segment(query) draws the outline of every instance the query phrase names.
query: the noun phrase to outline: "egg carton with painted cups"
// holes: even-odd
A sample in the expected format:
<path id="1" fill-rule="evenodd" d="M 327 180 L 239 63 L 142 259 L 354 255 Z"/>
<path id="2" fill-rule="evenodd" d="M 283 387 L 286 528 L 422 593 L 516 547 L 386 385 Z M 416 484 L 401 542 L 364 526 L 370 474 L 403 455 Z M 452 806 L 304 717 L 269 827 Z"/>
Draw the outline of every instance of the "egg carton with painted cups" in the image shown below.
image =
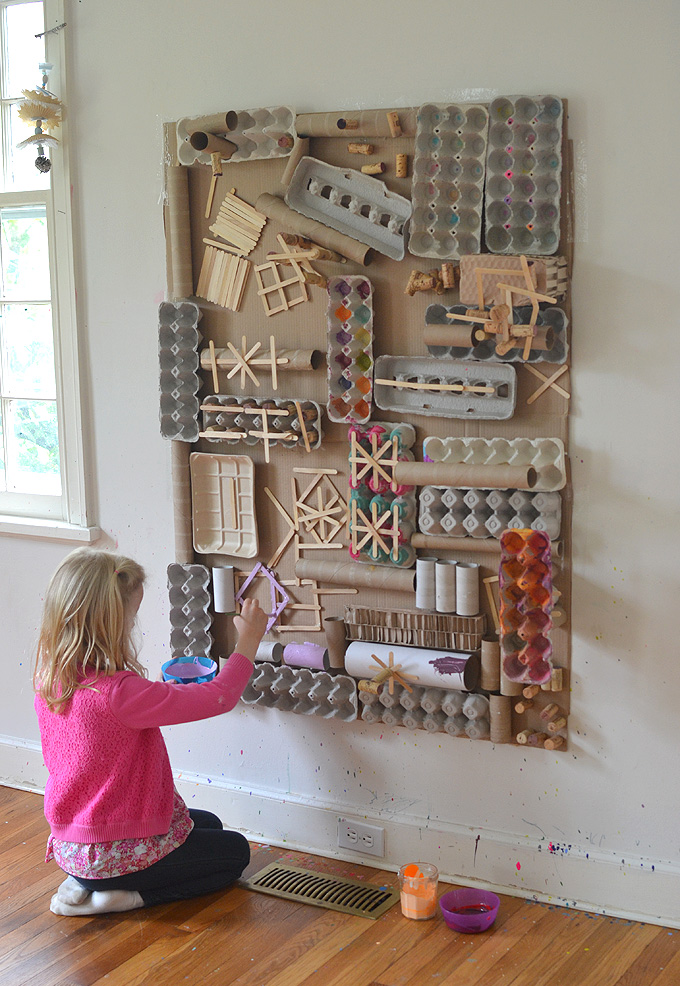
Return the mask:
<path id="1" fill-rule="evenodd" d="M 285 200 L 289 207 L 301 214 L 324 224 L 363 243 L 394 260 L 402 260 L 405 254 L 405 224 L 411 218 L 412 207 L 408 199 L 387 190 L 382 181 L 353 169 L 335 167 L 311 157 L 302 157 L 293 175 L 285 195 Z"/>
<path id="2" fill-rule="evenodd" d="M 326 672 L 317 672 L 302 668 L 295 668 L 285 665 L 277 666 L 267 662 L 255 665 L 255 671 L 241 697 L 245 704 L 277 709 L 305 715 L 313 715 L 328 719 L 339 719 L 343 721 L 354 721 L 358 715 L 357 687 L 354 679 L 345 675 L 332 675 Z"/>
<path id="3" fill-rule="evenodd" d="M 523 346 L 516 347 L 500 357 L 496 352 L 496 338 L 491 336 L 475 341 L 473 347 L 439 346 L 427 345 L 428 352 L 435 358 L 469 359 L 502 363 L 515 362 L 562 364 L 566 361 L 569 350 L 567 334 L 569 319 L 564 311 L 557 307 L 547 307 L 539 310 L 536 322 L 537 327 L 545 327 L 549 330 L 550 348 L 544 350 L 531 348 L 527 360 L 523 360 Z M 465 315 L 470 306 L 457 304 L 448 307 L 440 304 L 432 304 L 427 307 L 425 315 L 425 325 L 464 325 L 467 329 L 472 325 L 481 329 L 484 325 L 467 322 L 457 322 L 456 319 L 447 318 L 447 314 Z M 527 325 L 531 322 L 532 310 L 531 306 L 513 307 L 513 323 L 519 325 Z"/>
<path id="4" fill-rule="evenodd" d="M 479 252 L 481 243 L 483 194 L 488 126 L 488 110 L 482 104 L 425 104 L 418 109 L 412 182 L 413 215 L 410 226 L 408 250 L 414 256 L 457 260 L 461 255 Z"/>
<path id="5" fill-rule="evenodd" d="M 224 130 L 216 131 L 237 148 L 229 159 L 225 159 L 224 164 L 289 156 L 292 146 L 281 146 L 278 141 L 282 137 L 295 139 L 295 112 L 291 107 L 279 106 L 238 111 L 233 129 L 227 129 L 226 122 Z M 177 155 L 180 165 L 191 165 L 196 162 L 211 165 L 211 153 L 194 149 L 189 141 L 190 133 L 187 126 L 191 123 L 190 118 L 182 118 L 177 123 Z"/>
<path id="6" fill-rule="evenodd" d="M 327 333 L 327 357 L 329 398 L 327 406 L 328 417 L 331 421 L 364 423 L 370 418 L 372 397 L 373 357 L 372 341 L 373 337 L 373 292 L 371 282 L 365 276 L 339 276 L 330 278 L 328 282 Z"/>
<path id="7" fill-rule="evenodd" d="M 421 729 L 434 733 L 442 733 L 474 739 L 484 739 L 489 737 L 489 699 L 479 694 L 448 691 L 411 685 L 409 690 L 394 682 L 391 694 L 387 684 L 383 685 L 377 695 L 363 691 L 358 692 L 361 708 L 361 719 L 365 722 L 405 728 L 412 730 Z"/>
<path id="8" fill-rule="evenodd" d="M 447 535 L 454 537 L 499 538 L 505 529 L 530 529 L 546 532 L 552 541 L 559 537 L 561 521 L 561 497 L 558 492 L 546 493 L 534 493 L 529 491 L 462 489 L 447 487 L 424 486 L 419 495 L 418 530 L 429 535 Z"/>
<path id="9" fill-rule="evenodd" d="M 562 489 L 566 483 L 566 455 L 563 441 L 557 438 L 516 439 L 494 438 L 441 438 L 433 436 L 424 439 L 423 452 L 426 460 L 450 464 L 531 466 L 537 474 L 534 492 L 552 492 Z"/>
<path id="10" fill-rule="evenodd" d="M 217 441 L 232 445 L 240 442 L 252 446 L 265 442 L 262 414 L 255 413 L 257 409 L 272 411 L 279 409 L 282 413 L 278 415 L 273 413 L 268 414 L 266 438 L 269 444 L 276 444 L 288 449 L 305 448 L 305 430 L 311 450 L 320 447 L 323 436 L 321 425 L 322 410 L 318 403 L 308 400 L 256 398 L 220 394 L 206 396 L 204 405 L 213 408 L 223 404 L 224 410 L 204 410 L 202 437 L 212 442 Z M 303 429 L 296 404 L 298 404 L 305 419 Z"/>
<path id="11" fill-rule="evenodd" d="M 202 314 L 197 304 L 188 301 L 176 302 L 163 302 L 159 307 L 159 346 L 160 430 L 163 438 L 188 442 L 198 441 L 198 420 L 199 404 L 197 396 L 200 386 L 198 348 L 202 338 L 197 326 Z"/>
<path id="12" fill-rule="evenodd" d="M 561 194 L 563 106 L 558 96 L 500 96 L 490 103 L 485 205 L 485 240 L 487 248 L 491 253 L 551 255 L 558 249 L 560 237 L 560 202 Z"/>
<path id="13" fill-rule="evenodd" d="M 173 563 L 167 567 L 167 579 L 170 607 L 171 639 L 171 649 L 173 657 L 186 656 L 196 656 L 209 658 L 213 641 L 210 631 L 213 621 L 210 613 L 211 597 L 211 576 L 209 570 L 201 565 L 184 565 Z"/>
<path id="14" fill-rule="evenodd" d="M 427 357 L 380 356 L 376 362 L 374 388 L 375 403 L 380 408 L 399 412 L 408 411 L 429 416 L 487 420 L 499 420 L 511 418 L 515 410 L 516 392 L 516 374 L 513 367 L 494 364 L 483 366 L 479 363 L 437 360 Z"/>
<path id="15" fill-rule="evenodd" d="M 541 685 L 550 681 L 552 672 L 552 645 L 550 637 L 553 590 L 552 581 L 551 546 L 546 533 L 526 530 L 504 531 L 501 540 L 501 559 L 499 571 L 499 634 L 503 673 L 513 682 Z"/>

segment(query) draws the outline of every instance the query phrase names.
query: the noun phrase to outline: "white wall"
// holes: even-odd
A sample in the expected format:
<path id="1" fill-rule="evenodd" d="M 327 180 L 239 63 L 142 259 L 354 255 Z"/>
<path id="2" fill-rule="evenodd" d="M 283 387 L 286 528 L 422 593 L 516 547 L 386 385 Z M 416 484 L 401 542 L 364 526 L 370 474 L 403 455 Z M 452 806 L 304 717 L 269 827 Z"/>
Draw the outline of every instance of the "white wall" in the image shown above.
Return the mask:
<path id="1" fill-rule="evenodd" d="M 222 108 L 292 104 L 298 111 L 408 105 L 474 94 L 553 92 L 568 98 L 577 162 L 577 239 L 574 291 L 572 462 L 575 494 L 573 695 L 569 753 L 563 756 L 427 735 L 327 723 L 243 708 L 222 719 L 168 730 L 169 745 L 189 799 L 220 809 L 226 820 L 272 841 L 333 853 L 338 811 L 378 818 L 387 828 L 388 865 L 416 856 L 437 862 L 442 872 L 621 913 L 637 913 L 680 925 L 677 741 L 680 682 L 676 625 L 678 520 L 678 214 L 673 175 L 680 153 L 677 122 L 678 5 L 671 0 L 653 2 L 561 0 L 459 0 L 306 2 L 135 0 L 67 2 L 71 72 L 67 106 L 74 145 L 74 200 L 79 241 L 79 300 L 98 501 L 96 518 L 110 540 L 146 565 L 151 578 L 141 614 L 146 640 L 144 655 L 154 673 L 167 654 L 169 631 L 164 569 L 174 556 L 168 448 L 158 435 L 156 311 L 165 283 L 161 196 L 161 123 Z M 0 694 L 0 776 L 18 784 L 41 783 L 28 670 L 42 590 L 65 546 L 0 536 L 2 567 L 0 659 L 5 685 Z"/>

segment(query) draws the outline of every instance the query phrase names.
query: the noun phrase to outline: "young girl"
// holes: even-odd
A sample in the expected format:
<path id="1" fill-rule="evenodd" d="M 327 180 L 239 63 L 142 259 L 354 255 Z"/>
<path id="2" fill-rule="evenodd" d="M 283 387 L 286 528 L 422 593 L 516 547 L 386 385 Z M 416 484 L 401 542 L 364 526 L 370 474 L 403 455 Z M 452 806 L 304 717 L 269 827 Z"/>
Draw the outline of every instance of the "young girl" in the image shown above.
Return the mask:
<path id="1" fill-rule="evenodd" d="M 238 635 L 237 649 L 212 682 L 183 684 L 147 680 L 132 641 L 133 626 L 143 594 L 144 571 L 134 560 L 105 551 L 83 548 L 69 553 L 52 577 L 46 593 L 34 680 L 43 754 L 49 774 L 45 795 L 45 814 L 51 830 L 46 853 L 69 875 L 51 901 L 53 913 L 73 916 L 127 910 L 209 893 L 232 884 L 249 864 L 248 841 L 238 832 L 223 831 L 220 819 L 208 812 L 188 809 L 174 788 L 170 763 L 160 727 L 220 715 L 235 707 L 252 673 L 254 656 L 268 622 L 257 601 L 246 600 L 234 622 Z"/>

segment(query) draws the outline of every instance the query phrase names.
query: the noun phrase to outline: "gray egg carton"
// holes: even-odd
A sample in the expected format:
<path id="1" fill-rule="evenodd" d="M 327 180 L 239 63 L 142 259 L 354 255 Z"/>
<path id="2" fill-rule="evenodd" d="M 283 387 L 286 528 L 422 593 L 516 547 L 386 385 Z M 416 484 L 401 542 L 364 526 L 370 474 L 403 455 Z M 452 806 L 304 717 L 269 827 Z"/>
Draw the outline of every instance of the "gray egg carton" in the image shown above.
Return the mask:
<path id="1" fill-rule="evenodd" d="M 380 609 L 351 605 L 345 608 L 344 620 L 348 639 L 379 643 L 402 645 L 430 649 L 444 649 L 453 648 L 458 651 L 475 651 L 479 649 L 486 626 L 486 616 L 482 614 L 470 617 L 418 610 L 402 610 Z"/>
<path id="2" fill-rule="evenodd" d="M 292 148 L 280 147 L 277 139 L 283 135 L 295 138 L 295 112 L 291 107 L 281 106 L 245 110 L 237 112 L 237 121 L 235 129 L 224 133 L 224 138 L 236 145 L 237 149 L 229 159 L 223 162 L 228 164 L 256 160 L 289 156 Z M 196 161 L 205 164 L 211 165 L 211 156 L 209 152 L 195 150 L 189 142 L 189 133 L 187 127 L 187 118 L 177 121 L 178 159 L 181 165 L 191 165 Z"/>
<path id="3" fill-rule="evenodd" d="M 479 363 L 417 357 L 381 356 L 376 361 L 374 385 L 374 401 L 379 408 L 401 412 L 405 410 L 430 416 L 487 420 L 500 420 L 513 417 L 516 398 L 516 375 L 514 367 L 497 364 L 483 365 Z M 480 393 L 473 391 L 436 390 L 437 385 L 493 388 L 492 393 Z M 400 387 L 379 382 L 384 379 L 394 380 L 403 384 L 418 383 L 418 388 Z"/>
<path id="4" fill-rule="evenodd" d="M 566 461 L 564 443 L 559 438 L 516 439 L 494 438 L 440 438 L 432 436 L 423 441 L 423 455 L 430 461 L 455 464 L 460 463 L 471 465 L 498 465 L 531 466 L 538 472 L 534 492 L 552 492 L 563 488 L 566 483 Z"/>
<path id="5" fill-rule="evenodd" d="M 425 104 L 418 109 L 412 184 L 413 213 L 409 234 L 409 252 L 415 256 L 457 260 L 463 254 L 479 252 L 481 241 L 483 194 L 489 116 L 487 108 L 480 104 Z"/>
<path id="6" fill-rule="evenodd" d="M 405 254 L 405 224 L 411 216 L 412 208 L 408 199 L 387 190 L 382 181 L 350 168 L 337 168 L 311 157 L 302 157 L 293 175 L 285 195 L 287 205 L 301 214 L 324 224 L 363 243 L 394 260 L 402 260 Z"/>
<path id="7" fill-rule="evenodd" d="M 425 486 L 420 491 L 418 526 L 422 533 L 434 535 L 448 535 L 454 537 L 499 538 L 505 529 L 530 529 L 546 532 L 552 541 L 559 537 L 561 521 L 561 497 L 558 492 L 546 493 L 536 493 L 519 490 L 498 490 L 460 489 L 448 487 Z"/>
<path id="8" fill-rule="evenodd" d="M 470 359 L 503 363 L 518 362 L 561 364 L 566 361 L 569 350 L 567 336 L 568 319 L 566 313 L 561 309 L 554 306 L 539 310 L 536 325 L 552 327 L 554 335 L 553 347 L 548 350 L 531 349 L 526 361 L 522 358 L 523 350 L 520 346 L 499 357 L 495 350 L 497 340 L 493 337 L 477 342 L 470 348 L 465 347 L 427 346 L 429 353 L 436 358 Z M 449 307 L 439 304 L 432 304 L 427 307 L 425 317 L 425 325 L 455 325 L 457 320 L 447 318 L 447 312 L 462 316 L 469 310 L 469 306 L 457 304 Z M 532 312 L 531 306 L 513 307 L 513 324 L 524 325 L 529 324 Z M 469 328 L 470 323 L 465 320 L 464 325 Z"/>
<path id="9" fill-rule="evenodd" d="M 422 729 L 434 733 L 446 733 L 453 736 L 466 736 L 472 739 L 487 739 L 490 733 L 489 716 L 489 700 L 483 695 L 412 685 L 410 691 L 395 682 L 391 695 L 387 684 L 382 686 L 377 695 L 359 690 L 358 696 L 362 706 L 361 718 L 364 722 L 404 727 L 411 730 Z"/>
<path id="10" fill-rule="evenodd" d="M 184 565 L 173 563 L 167 567 L 167 575 L 170 605 L 171 647 L 173 657 L 184 656 L 210 657 L 213 640 L 210 631 L 212 619 L 209 609 L 211 602 L 211 575 L 209 569 L 201 565 Z"/>
<path id="11" fill-rule="evenodd" d="M 485 243 L 491 253 L 551 255 L 558 249 L 560 237 L 560 200 L 561 194 L 563 105 L 558 97 L 548 95 L 535 97 L 521 96 L 504 96 L 496 98 L 490 105 L 485 203 Z"/>
<path id="12" fill-rule="evenodd" d="M 255 670 L 241 697 L 244 704 L 261 706 L 306 715 L 314 715 L 329 719 L 339 719 L 343 721 L 354 721 L 358 715 L 358 704 L 356 683 L 353 678 L 345 675 L 332 675 L 326 672 L 317 672 L 302 668 L 295 668 L 285 665 L 277 666 L 267 662 L 255 663 Z"/>
<path id="13" fill-rule="evenodd" d="M 159 307 L 160 429 L 163 438 L 193 443 L 198 440 L 198 418 L 199 404 L 197 396 L 200 386 L 198 348 L 202 338 L 197 326 L 202 314 L 198 305 L 189 301 L 163 302 Z"/>
<path id="14" fill-rule="evenodd" d="M 262 432 L 262 415 L 252 413 L 248 414 L 227 410 L 228 407 L 251 408 L 261 408 L 266 404 L 290 413 L 268 416 L 269 443 L 288 448 L 305 448 L 304 438 L 294 399 L 255 398 L 220 394 L 206 396 L 204 403 L 208 405 L 224 405 L 225 411 L 203 411 L 203 437 L 212 442 L 217 441 L 232 445 L 240 442 L 251 446 L 265 441 L 262 435 L 245 434 L 241 437 L 227 438 L 219 434 L 220 430 L 235 433 Z M 305 421 L 310 448 L 317 449 L 321 444 L 323 433 L 321 426 L 322 411 L 318 403 L 307 400 L 299 400 L 302 412 L 313 413 L 313 417 Z M 215 429 L 215 438 L 205 432 Z M 281 437 L 293 434 L 292 438 Z"/>

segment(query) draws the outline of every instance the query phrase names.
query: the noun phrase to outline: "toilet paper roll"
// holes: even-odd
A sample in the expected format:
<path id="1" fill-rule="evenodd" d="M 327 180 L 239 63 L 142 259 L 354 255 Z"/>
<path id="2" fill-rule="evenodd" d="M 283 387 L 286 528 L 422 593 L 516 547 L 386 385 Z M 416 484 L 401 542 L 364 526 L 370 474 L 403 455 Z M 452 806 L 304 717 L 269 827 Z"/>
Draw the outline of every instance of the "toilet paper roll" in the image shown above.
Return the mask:
<path id="1" fill-rule="evenodd" d="M 416 588 L 416 609 L 434 610 L 436 599 L 436 578 L 435 571 L 437 560 L 435 557 L 422 557 L 416 559 L 416 576 L 415 580 Z"/>
<path id="2" fill-rule="evenodd" d="M 456 596 L 457 614 L 464 616 L 473 616 L 478 614 L 480 610 L 479 599 L 479 576 L 480 566 L 476 563 L 467 563 L 459 562 L 456 567 Z"/>
<path id="3" fill-rule="evenodd" d="M 435 566 L 435 581 L 436 611 L 444 613 L 456 613 L 456 576 L 457 564 L 456 560 L 438 559 Z"/>
<path id="4" fill-rule="evenodd" d="M 232 614 L 236 612 L 236 608 L 234 594 L 234 570 L 233 566 L 226 566 L 222 567 L 217 567 L 212 569 L 213 592 L 213 605 L 215 613 Z"/>

